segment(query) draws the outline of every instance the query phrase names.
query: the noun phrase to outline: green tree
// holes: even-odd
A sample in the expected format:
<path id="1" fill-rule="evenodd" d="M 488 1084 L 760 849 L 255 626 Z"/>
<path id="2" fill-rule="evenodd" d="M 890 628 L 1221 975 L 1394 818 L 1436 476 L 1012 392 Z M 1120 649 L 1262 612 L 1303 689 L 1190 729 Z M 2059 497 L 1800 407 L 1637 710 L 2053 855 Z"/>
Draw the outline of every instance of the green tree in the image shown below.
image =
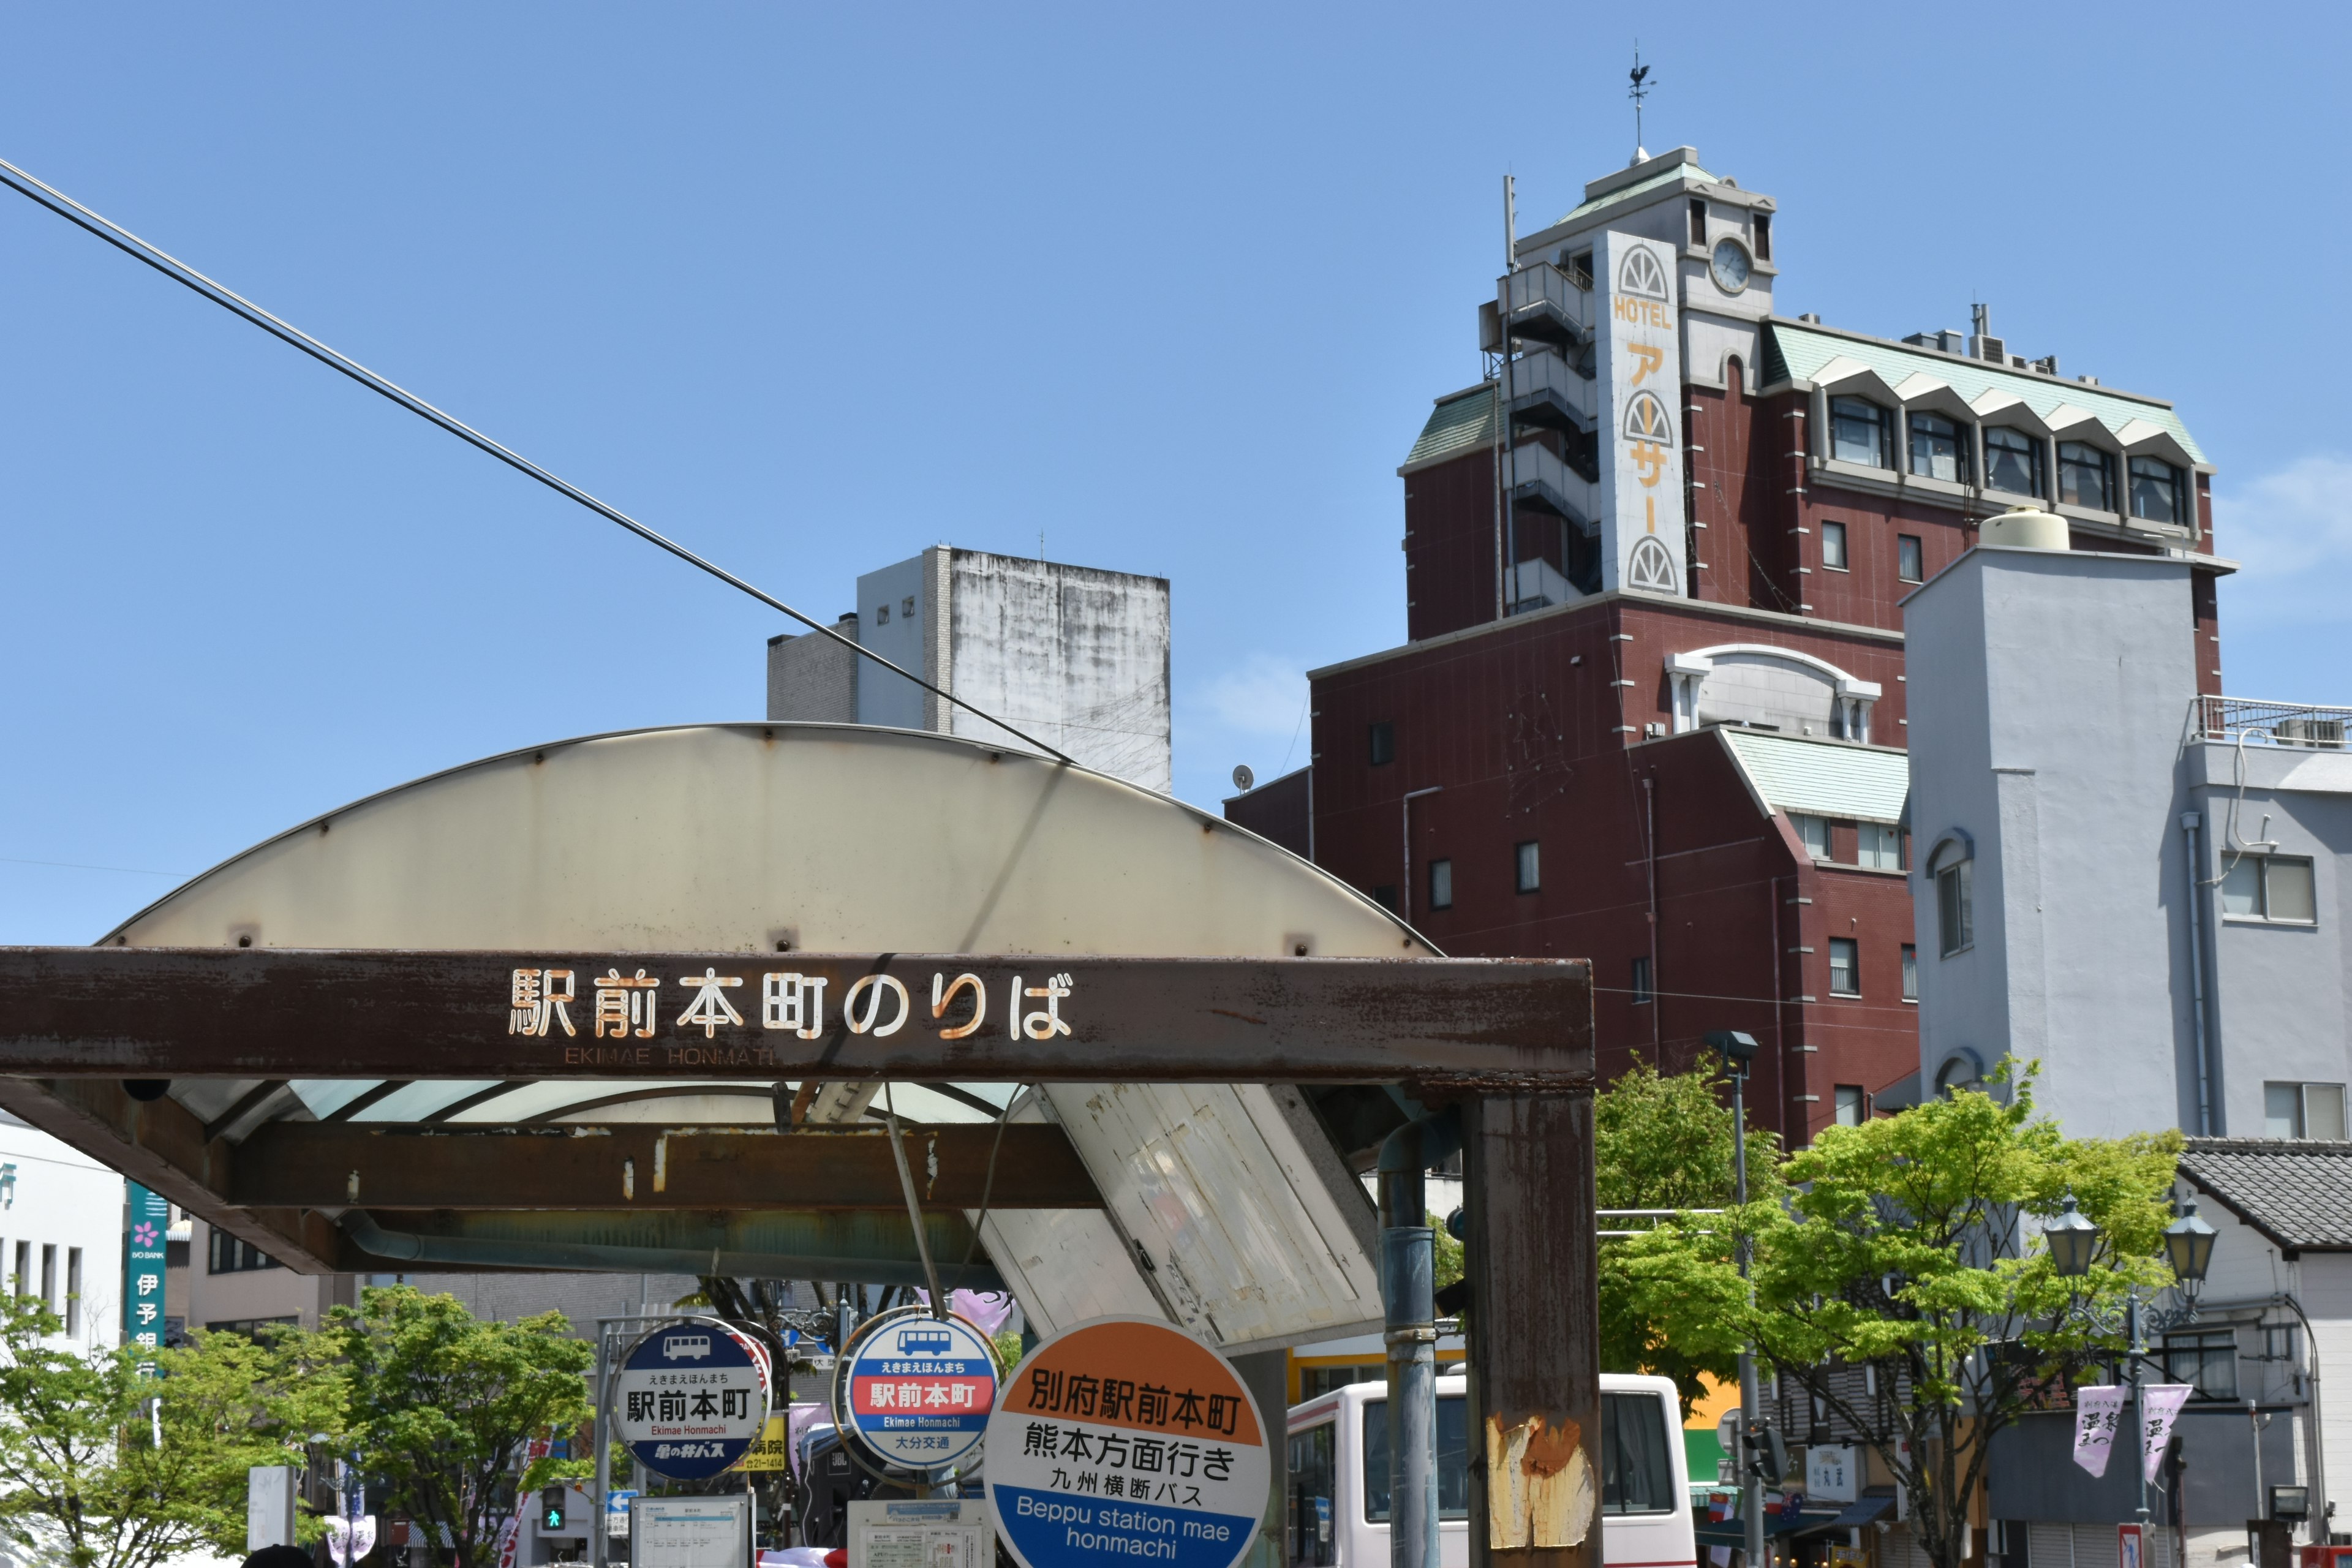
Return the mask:
<path id="1" fill-rule="evenodd" d="M 444 1549 L 434 1528 L 425 1531 L 436 1559 L 471 1568 L 489 1561 L 499 1522 L 515 1502 L 507 1487 L 526 1441 L 550 1431 L 570 1432 L 593 1414 L 585 1378 L 594 1362 L 592 1346 L 570 1336 L 570 1321 L 559 1311 L 506 1323 L 478 1319 L 454 1298 L 399 1287 L 366 1289 L 358 1308 L 337 1308 L 318 1334 L 317 1342 L 340 1366 L 346 1384 L 351 1436 L 364 1471 L 385 1478 L 393 1497 L 417 1520 L 446 1531 L 451 1545 Z M 523 1495 L 554 1479 L 587 1474 L 591 1461 L 539 1459 L 529 1464 L 511 1484 Z"/>
<path id="2" fill-rule="evenodd" d="M 1755 1307 L 1750 1310 L 1721 1235 L 1702 1237 L 1679 1226 L 1629 1245 L 1646 1282 L 1643 1297 L 1673 1344 L 1717 1356 L 1748 1334 L 1771 1366 L 1859 1433 L 1907 1492 L 1914 1537 L 1937 1568 L 1960 1568 L 1968 1501 L 1981 1480 L 1993 1438 L 2055 1385 L 2118 1352 L 2120 1340 L 2067 1314 L 2074 1300 L 2111 1307 L 2131 1288 L 2153 1291 L 2172 1282 L 2159 1252 L 2180 1140 L 2173 1131 L 2113 1140 L 2071 1139 L 2032 1110 L 2030 1070 L 2020 1075 L 2007 1101 L 1971 1089 L 1853 1128 L 1832 1128 L 1782 1163 L 1786 1204 L 1756 1203 L 1738 1221 L 1756 1240 Z M 2060 1278 L 2031 1218 L 2055 1215 L 2070 1193 L 2108 1237 L 2096 1267 L 2084 1279 Z"/>
<path id="3" fill-rule="evenodd" d="M 241 1552 L 245 1544 L 247 1471 L 250 1466 L 300 1463 L 299 1430 L 333 1419 L 334 1390 L 291 1375 L 284 1352 L 233 1334 L 200 1335 L 190 1348 L 151 1352 L 161 1375 L 142 1373 L 139 1354 L 129 1349 L 75 1351 L 48 1342 L 63 1326 L 58 1315 L 32 1298 L 0 1298 L 0 1533 L 31 1555 L 78 1568 L 147 1568 L 191 1552 Z"/>
<path id="4" fill-rule="evenodd" d="M 1673 1378 L 1686 1413 L 1704 1392 L 1701 1373 L 1727 1383 L 1736 1376 L 1738 1321 L 1746 1293 L 1735 1288 L 1724 1300 L 1719 1266 L 1730 1265 L 1736 1222 L 1729 1217 L 1700 1218 L 1646 1236 L 1603 1240 L 1599 1251 L 1600 1364 L 1604 1371 L 1646 1373 Z M 1594 1125 L 1597 1205 L 1603 1209 L 1730 1209 L 1736 1194 L 1733 1117 L 1716 1076 L 1703 1070 L 1668 1076 L 1641 1062 L 1595 1095 Z M 1748 1141 L 1751 1199 L 1765 1213 L 1777 1211 L 1780 1191 L 1777 1138 L 1751 1130 Z M 1602 1227 L 1645 1230 L 1647 1221 Z"/>

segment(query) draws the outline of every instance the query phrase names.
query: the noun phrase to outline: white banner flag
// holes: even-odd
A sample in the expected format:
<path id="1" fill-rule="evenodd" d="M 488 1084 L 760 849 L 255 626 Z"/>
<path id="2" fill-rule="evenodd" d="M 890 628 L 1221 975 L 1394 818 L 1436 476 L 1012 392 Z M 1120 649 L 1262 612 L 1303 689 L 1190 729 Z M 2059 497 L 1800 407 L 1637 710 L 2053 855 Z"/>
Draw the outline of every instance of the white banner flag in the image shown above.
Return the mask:
<path id="1" fill-rule="evenodd" d="M 2075 1391 L 2077 1417 L 2074 1448 L 2074 1461 L 2094 1477 L 2103 1477 L 2114 1445 L 2126 1391 L 2121 1385 L 2082 1386 Z"/>
<path id="2" fill-rule="evenodd" d="M 325 1521 L 331 1560 L 346 1567 L 367 1555 L 375 1546 L 377 1535 L 377 1521 L 374 1515 L 361 1515 L 355 1521 L 340 1515 L 328 1517 Z"/>
<path id="3" fill-rule="evenodd" d="M 2143 1388 L 2142 1427 L 2145 1478 L 2150 1481 L 2156 1480 L 2178 1415 L 2193 1389 L 2191 1384 L 2152 1384 Z"/>

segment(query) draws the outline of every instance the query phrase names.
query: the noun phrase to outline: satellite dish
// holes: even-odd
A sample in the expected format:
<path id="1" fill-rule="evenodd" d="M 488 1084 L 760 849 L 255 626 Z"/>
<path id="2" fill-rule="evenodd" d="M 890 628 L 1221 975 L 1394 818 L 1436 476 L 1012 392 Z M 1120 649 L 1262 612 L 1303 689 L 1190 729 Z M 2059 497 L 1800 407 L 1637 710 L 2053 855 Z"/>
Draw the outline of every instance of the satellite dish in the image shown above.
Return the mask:
<path id="1" fill-rule="evenodd" d="M 1253 787 L 1255 780 L 1254 772 L 1245 764 L 1234 766 L 1232 775 L 1232 781 L 1237 791 L 1247 792 Z"/>

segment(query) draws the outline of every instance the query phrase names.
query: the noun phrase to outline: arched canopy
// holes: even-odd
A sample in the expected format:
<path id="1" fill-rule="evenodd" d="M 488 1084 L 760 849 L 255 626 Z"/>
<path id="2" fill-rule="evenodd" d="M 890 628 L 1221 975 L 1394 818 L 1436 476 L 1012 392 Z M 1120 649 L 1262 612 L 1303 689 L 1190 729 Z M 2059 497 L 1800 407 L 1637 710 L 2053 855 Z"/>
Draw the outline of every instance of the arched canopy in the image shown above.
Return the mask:
<path id="1" fill-rule="evenodd" d="M 777 954 L 801 951 L 1066 955 L 1431 957 L 1435 951 L 1391 915 L 1312 865 L 1219 818 L 1118 780 L 966 739 L 860 727 L 772 723 L 670 727 L 551 743 L 465 765 L 352 804 L 257 846 L 142 910 L 103 939 L 105 945 Z M 335 1077 L 335 1041 L 320 1038 L 318 1079 L 173 1081 L 165 1097 L 190 1125 L 191 1162 L 233 1161 L 250 1189 L 207 1217 L 313 1268 L 458 1263 L 712 1271 L 909 1280 L 912 1229 L 877 1205 L 829 1226 L 824 1191 L 739 1191 L 725 1214 L 647 1208 L 654 1158 L 621 1175 L 622 1150 L 690 1134 L 764 1161 L 778 1121 L 870 1128 L 876 1085 L 720 1079 L 363 1080 Z M 1023 1179 L 1048 1186 L 1052 1156 L 1084 1168 L 1101 1205 L 992 1209 L 981 1227 L 987 1254 L 1042 1328 L 1111 1311 L 1161 1312 L 1227 1345 L 1264 1347 L 1357 1330 L 1380 1316 L 1370 1206 L 1346 1163 L 1402 1121 L 1412 1102 L 1382 1088 L 1055 1083 L 1020 1093 L 1007 1120 L 1044 1163 Z M 355 1164 L 349 1189 L 298 1205 L 284 1194 L 286 1161 L 325 1130 L 383 1140 L 431 1135 L 454 1153 L 467 1131 L 536 1129 L 534 1148 L 604 1186 L 588 1213 L 409 1213 L 373 1205 Z M 1018 1085 L 897 1086 L 898 1115 L 940 1129 L 940 1172 L 973 1156 L 950 1124 L 992 1121 Z M 929 1216 L 933 1249 L 961 1257 L 977 1215 L 964 1206 Z M 255 1150 L 284 1154 L 263 1173 Z"/>

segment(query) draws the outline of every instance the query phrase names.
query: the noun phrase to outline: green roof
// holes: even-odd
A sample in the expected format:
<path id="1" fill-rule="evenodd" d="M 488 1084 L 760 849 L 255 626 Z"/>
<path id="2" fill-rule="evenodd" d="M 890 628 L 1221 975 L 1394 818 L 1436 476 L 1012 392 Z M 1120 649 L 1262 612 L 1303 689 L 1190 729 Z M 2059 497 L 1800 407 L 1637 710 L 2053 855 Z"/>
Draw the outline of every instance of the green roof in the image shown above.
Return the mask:
<path id="1" fill-rule="evenodd" d="M 1496 438 L 1494 388 L 1487 384 L 1439 400 L 1400 470 L 1411 469 L 1493 446 Z"/>
<path id="2" fill-rule="evenodd" d="M 2072 381 L 1872 339 L 1815 330 L 1776 320 L 1770 322 L 1765 373 L 1769 380 L 1816 381 L 1822 369 L 1839 357 L 1864 364 L 1894 387 L 1917 374 L 1945 381 L 1962 400 L 1972 403 L 1990 390 L 2014 395 L 2045 421 L 2063 405 L 2091 413 L 2113 434 L 2137 420 L 2165 429 L 2199 464 L 2208 460 L 2173 409 L 2164 404 L 2123 395 Z"/>
<path id="3" fill-rule="evenodd" d="M 1727 727 L 1719 731 L 1764 800 L 1775 809 L 1835 818 L 1895 823 L 1904 819 L 1908 793 L 1908 760 L 1906 752 L 1829 740 L 1802 739 L 1765 731 Z"/>
<path id="4" fill-rule="evenodd" d="M 1717 184 L 1718 179 L 1694 163 L 1682 163 L 1657 174 L 1581 203 L 1550 226 L 1554 228 L 1634 195 L 1688 179 L 1695 182 Z"/>

